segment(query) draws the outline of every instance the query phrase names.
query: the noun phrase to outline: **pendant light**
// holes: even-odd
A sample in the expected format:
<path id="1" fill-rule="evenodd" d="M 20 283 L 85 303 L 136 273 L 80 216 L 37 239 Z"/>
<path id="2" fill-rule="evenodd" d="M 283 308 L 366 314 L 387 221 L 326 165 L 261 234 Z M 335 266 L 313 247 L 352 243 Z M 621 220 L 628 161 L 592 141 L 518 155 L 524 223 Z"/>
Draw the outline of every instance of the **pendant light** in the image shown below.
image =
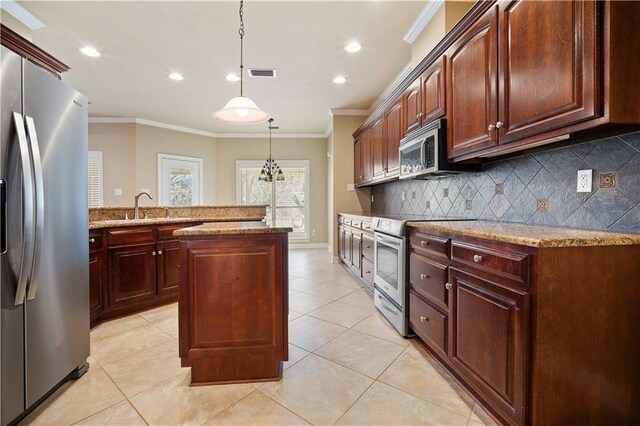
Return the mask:
<path id="1" fill-rule="evenodd" d="M 240 36 L 240 96 L 231 98 L 224 107 L 224 108 L 213 113 L 212 116 L 215 120 L 225 124 L 238 125 L 255 125 L 264 123 L 271 117 L 268 113 L 260 109 L 253 100 L 244 96 L 243 89 L 243 39 L 245 34 L 243 18 L 243 0 L 240 0 L 240 10 L 239 8 L 240 26 L 238 32 Z"/>
<path id="2" fill-rule="evenodd" d="M 260 173 L 258 180 L 264 182 L 273 182 L 274 176 L 277 181 L 283 181 L 285 180 L 283 172 L 272 157 L 272 130 L 276 130 L 280 128 L 277 126 L 273 126 L 272 124 L 274 120 L 273 118 L 269 118 L 269 156 L 264 165 Z"/>

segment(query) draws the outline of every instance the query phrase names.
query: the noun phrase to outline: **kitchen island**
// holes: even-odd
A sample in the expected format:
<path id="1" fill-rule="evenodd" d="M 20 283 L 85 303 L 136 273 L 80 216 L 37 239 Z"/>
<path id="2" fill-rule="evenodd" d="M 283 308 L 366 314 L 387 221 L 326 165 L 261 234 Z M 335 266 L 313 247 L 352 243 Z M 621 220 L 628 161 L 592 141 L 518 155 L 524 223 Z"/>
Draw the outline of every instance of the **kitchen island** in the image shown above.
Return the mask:
<path id="1" fill-rule="evenodd" d="M 288 234 L 292 228 L 266 226 L 264 222 L 226 222 L 222 223 L 208 223 L 175 231 L 174 235 L 180 239 L 181 274 L 179 296 L 179 352 L 182 366 L 191 366 L 191 385 L 199 385 L 269 381 L 279 380 L 282 373 L 282 362 L 288 360 Z"/>

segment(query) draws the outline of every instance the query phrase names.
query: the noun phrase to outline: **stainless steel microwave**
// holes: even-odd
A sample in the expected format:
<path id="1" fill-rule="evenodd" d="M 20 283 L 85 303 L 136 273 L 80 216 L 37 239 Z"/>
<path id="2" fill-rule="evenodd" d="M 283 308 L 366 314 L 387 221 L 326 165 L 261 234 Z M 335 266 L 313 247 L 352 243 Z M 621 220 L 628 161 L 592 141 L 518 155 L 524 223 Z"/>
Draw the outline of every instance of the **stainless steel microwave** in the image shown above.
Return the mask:
<path id="1" fill-rule="evenodd" d="M 481 166 L 476 164 L 451 164 L 447 162 L 446 147 L 446 120 L 437 120 L 402 139 L 399 148 L 400 172 L 399 179 L 418 178 L 424 178 L 454 174 L 457 174 L 463 171 L 477 171 L 481 170 Z"/>

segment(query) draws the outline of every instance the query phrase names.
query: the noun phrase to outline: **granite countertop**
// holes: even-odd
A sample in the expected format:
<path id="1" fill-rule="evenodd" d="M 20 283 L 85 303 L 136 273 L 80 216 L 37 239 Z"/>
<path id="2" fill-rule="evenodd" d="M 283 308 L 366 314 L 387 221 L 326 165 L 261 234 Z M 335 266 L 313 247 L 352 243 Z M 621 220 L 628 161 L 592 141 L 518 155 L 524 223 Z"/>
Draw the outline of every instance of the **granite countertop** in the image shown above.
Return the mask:
<path id="1" fill-rule="evenodd" d="M 515 223 L 477 220 L 475 221 L 407 222 L 408 227 L 422 229 L 428 231 L 438 231 L 516 244 L 533 247 L 568 247 L 591 246 L 624 245 L 631 245 L 640 244 L 640 234 L 619 233 L 604 231 L 575 229 L 530 225 Z"/>
<path id="2" fill-rule="evenodd" d="M 263 218 L 255 217 L 240 216 L 238 217 L 227 216 L 221 217 L 204 218 L 200 217 L 196 218 L 159 218 L 118 220 L 102 220 L 89 222 L 89 229 L 97 229 L 117 227 L 142 226 L 149 225 L 157 225 L 177 223 L 200 222 L 227 222 L 250 221 L 261 221 Z"/>
<path id="3" fill-rule="evenodd" d="M 213 222 L 174 231 L 174 236 L 207 236 L 214 235 L 247 234 L 262 234 L 283 233 L 292 232 L 292 228 L 286 227 L 268 227 L 265 222 L 259 221 L 246 221 L 244 222 Z"/>

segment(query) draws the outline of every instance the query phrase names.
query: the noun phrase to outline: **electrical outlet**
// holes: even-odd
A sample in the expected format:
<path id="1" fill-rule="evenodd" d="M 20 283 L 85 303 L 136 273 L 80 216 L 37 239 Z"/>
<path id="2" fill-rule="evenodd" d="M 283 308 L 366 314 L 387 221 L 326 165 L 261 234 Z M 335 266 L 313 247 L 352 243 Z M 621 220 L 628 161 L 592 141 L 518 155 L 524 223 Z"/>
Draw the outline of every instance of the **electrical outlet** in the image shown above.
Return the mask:
<path id="1" fill-rule="evenodd" d="M 122 196 L 123 194 L 123 190 L 120 188 L 116 188 L 114 191 L 114 195 L 117 196 Z"/>
<path id="2" fill-rule="evenodd" d="M 355 189 L 355 188 L 354 184 L 347 184 L 347 191 L 351 192 L 356 190 Z"/>
<path id="3" fill-rule="evenodd" d="M 593 169 L 588 169 L 586 170 L 578 170 L 577 181 L 577 192 L 592 192 L 592 175 Z"/>

